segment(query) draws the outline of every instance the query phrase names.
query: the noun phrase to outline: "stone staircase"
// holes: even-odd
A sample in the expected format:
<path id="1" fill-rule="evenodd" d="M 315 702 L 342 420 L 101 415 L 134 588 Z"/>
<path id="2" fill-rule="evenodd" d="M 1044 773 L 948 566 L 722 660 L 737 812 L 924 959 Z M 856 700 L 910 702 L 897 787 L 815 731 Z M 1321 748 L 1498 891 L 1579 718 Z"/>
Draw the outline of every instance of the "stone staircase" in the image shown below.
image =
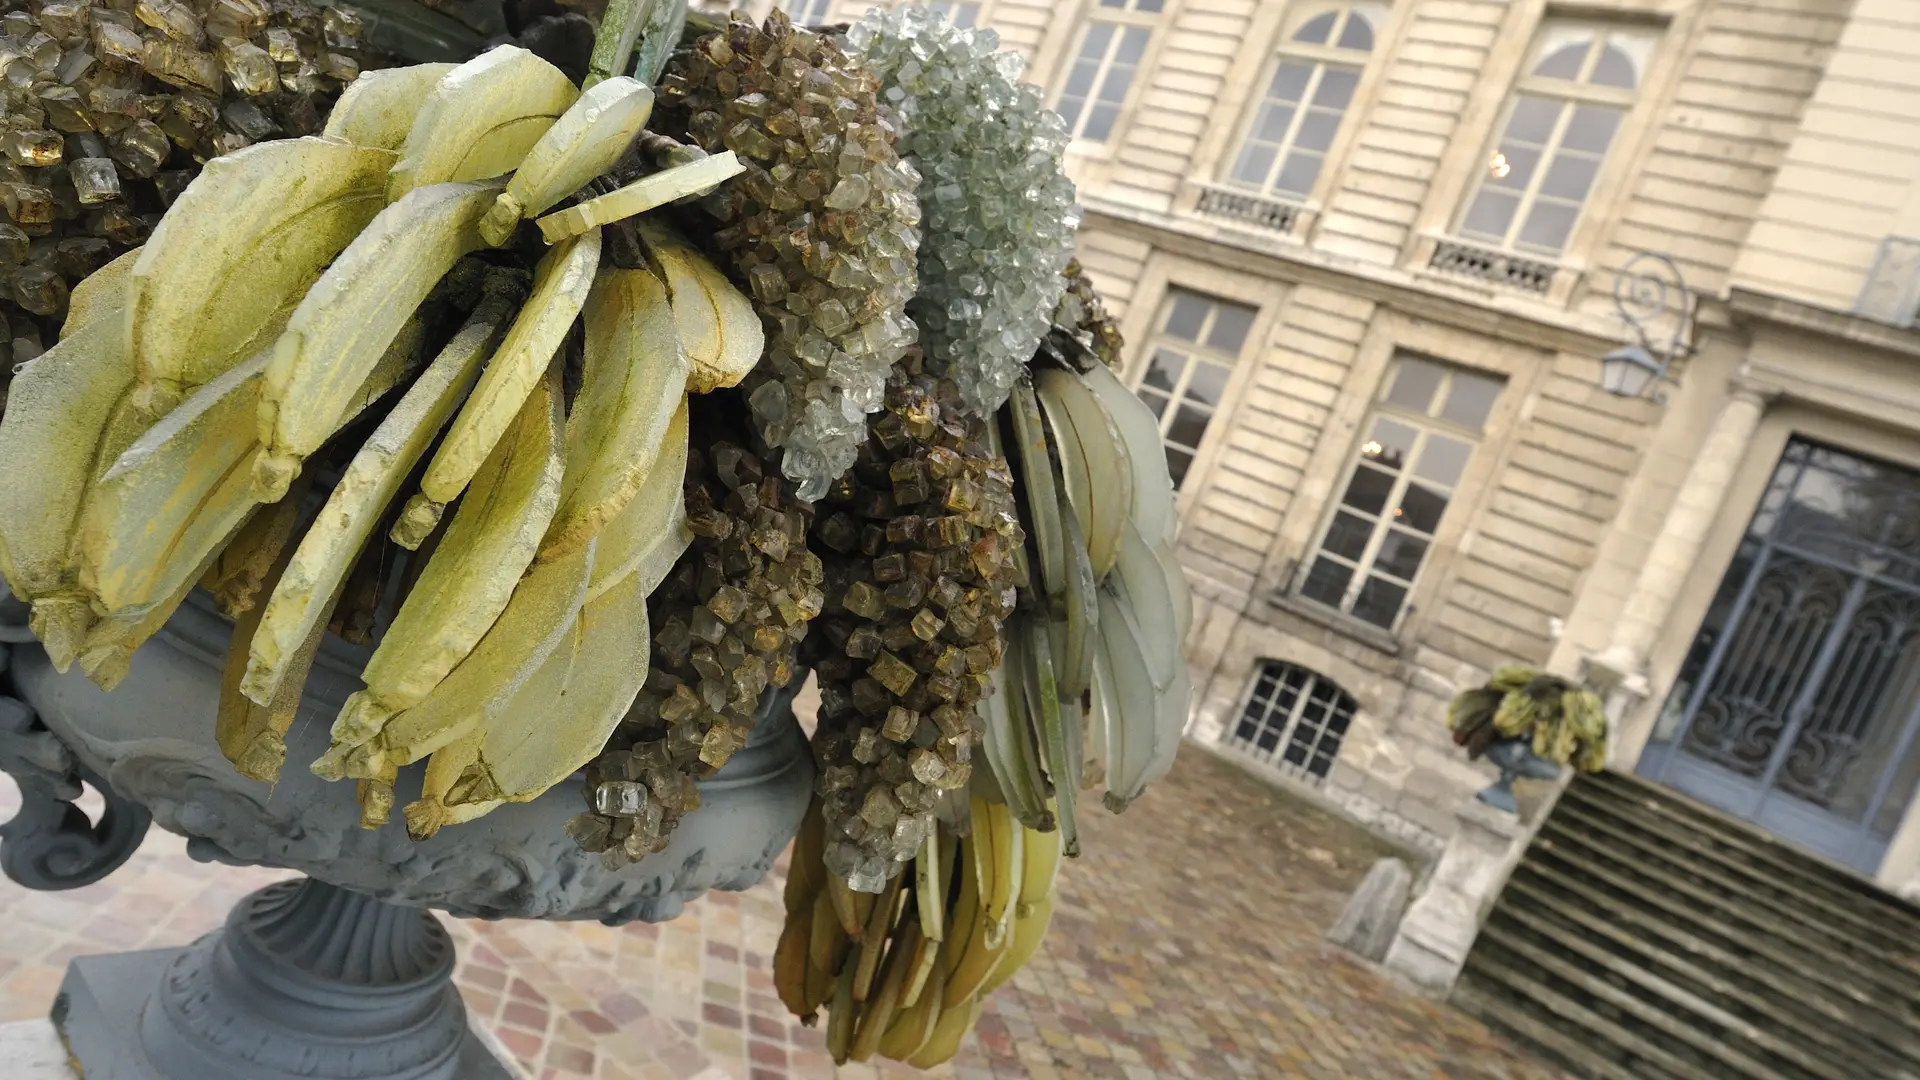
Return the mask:
<path id="1" fill-rule="evenodd" d="M 1582 1080 L 1920 1080 L 1920 908 L 1690 801 L 1632 777 L 1608 773 L 1575 779 L 1530 846 L 1477 938 L 1451 1000 L 1511 1039 Z"/>

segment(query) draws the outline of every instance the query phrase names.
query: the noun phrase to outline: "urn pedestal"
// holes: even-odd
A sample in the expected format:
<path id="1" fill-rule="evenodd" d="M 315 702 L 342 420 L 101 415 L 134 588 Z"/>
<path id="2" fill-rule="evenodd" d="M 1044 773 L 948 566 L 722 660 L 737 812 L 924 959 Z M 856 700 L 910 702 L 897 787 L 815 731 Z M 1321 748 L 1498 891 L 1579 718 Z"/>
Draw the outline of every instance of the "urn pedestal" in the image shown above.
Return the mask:
<path id="1" fill-rule="evenodd" d="M 324 783 L 303 766 L 324 751 L 332 718 L 355 688 L 367 651 L 330 637 L 321 650 L 288 741 L 288 766 L 273 787 L 235 773 L 213 741 L 219 678 L 232 626 L 197 593 L 135 658 L 128 677 L 109 694 L 75 671 L 57 673 L 26 630 L 24 608 L 0 601 L 0 764 L 22 787 L 23 812 L 0 831 L 0 871 L 31 889 L 67 889 L 102 879 L 133 853 L 150 821 L 188 838 L 188 854 L 201 861 L 288 868 L 308 875 L 255 892 L 235 907 L 224 928 L 183 949 L 80 958 L 71 964 L 53 1015 L 87 1080 L 491 1080 L 512 1075 L 474 1037 L 451 983 L 454 945 L 429 908 L 463 917 L 666 921 L 707 889 L 741 890 L 760 882 L 798 827 L 812 788 L 813 764 L 791 706 L 796 687 L 767 693 L 749 743 L 700 788 L 701 808 L 683 817 L 667 849 L 618 870 L 576 847 L 562 825 L 584 807 L 578 779 L 421 842 L 410 841 L 398 819 L 380 830 L 361 830 L 351 785 Z M 96 822 L 73 805 L 83 782 L 101 791 L 109 808 Z M 396 802 L 417 798 L 423 766 L 401 770 Z"/>

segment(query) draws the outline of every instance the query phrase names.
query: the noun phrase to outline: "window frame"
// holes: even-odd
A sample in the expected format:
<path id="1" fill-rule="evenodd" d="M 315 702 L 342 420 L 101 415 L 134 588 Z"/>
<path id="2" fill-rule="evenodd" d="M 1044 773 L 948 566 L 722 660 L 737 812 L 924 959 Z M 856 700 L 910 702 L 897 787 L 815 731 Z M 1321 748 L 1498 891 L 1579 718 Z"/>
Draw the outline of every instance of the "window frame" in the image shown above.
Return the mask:
<path id="1" fill-rule="evenodd" d="M 1179 0 L 1162 0 L 1159 11 L 1143 12 L 1135 8 L 1142 0 L 1123 0 L 1123 6 L 1112 6 L 1097 0 L 1085 0 L 1055 57 L 1055 69 L 1049 79 L 1045 102 L 1057 113 L 1069 79 L 1080 59 L 1089 32 L 1096 21 L 1117 27 L 1115 38 L 1101 62 L 1080 113 L 1069 124 L 1069 153 L 1106 157 L 1112 156 L 1123 142 L 1144 83 L 1141 74 L 1152 72 L 1164 34 L 1159 33 L 1161 21 L 1177 14 Z M 1116 52 L 1127 28 L 1145 28 L 1149 37 L 1116 111 L 1113 128 L 1105 139 L 1097 142 L 1088 141 L 1081 133 L 1100 86 L 1111 69 L 1112 55 Z"/>
<path id="2" fill-rule="evenodd" d="M 1311 666 L 1272 655 L 1257 655 L 1234 711 L 1220 732 L 1219 743 L 1260 763 L 1283 771 L 1317 787 L 1329 781 L 1350 736 L 1364 711 L 1356 695 L 1331 676 Z M 1301 672 L 1307 677 L 1287 716 L 1274 751 L 1261 751 L 1257 739 L 1242 740 L 1237 733 L 1270 666 L 1275 669 L 1276 692 L 1288 670 Z M 1296 765 L 1286 761 L 1286 753 L 1301 726 L 1313 684 L 1324 684 L 1336 694 L 1309 748 L 1306 764 Z M 1335 746 L 1324 773 L 1315 773 L 1312 767 L 1316 752 L 1331 737 Z M 1339 712 L 1343 700 L 1350 705 L 1343 729 L 1329 736 L 1327 728 Z M 1259 724 L 1264 730 L 1275 713 L 1269 701 Z"/>
<path id="3" fill-rule="evenodd" d="M 1358 110 L 1392 19 L 1393 8 L 1376 0 L 1348 0 L 1341 2 L 1296 5 L 1297 10 L 1289 10 L 1259 62 L 1258 76 L 1249 87 L 1225 142 L 1202 174 L 1213 177 L 1213 184 L 1304 207 L 1316 205 L 1337 171 L 1334 167 Z M 1327 147 L 1320 152 L 1322 161 L 1310 190 L 1304 193 L 1283 192 L 1274 186 L 1295 142 L 1329 66 L 1353 70 L 1356 82 Z M 1267 182 L 1257 188 L 1235 178 L 1233 172 L 1245 150 L 1267 99 L 1267 90 L 1281 65 L 1291 59 L 1313 63 L 1308 85 L 1276 153 Z M 1329 12 L 1337 15 L 1330 41 L 1357 15 L 1367 18 L 1374 40 L 1366 52 L 1325 44 L 1300 43 L 1292 39 L 1306 24 Z"/>
<path id="4" fill-rule="evenodd" d="M 1460 364 L 1426 352 L 1402 347 L 1392 350 L 1373 394 L 1368 399 L 1316 526 L 1297 563 L 1287 590 L 1291 598 L 1376 633 L 1398 638 L 1417 607 L 1416 599 L 1431 576 L 1457 506 L 1472 501 L 1476 468 L 1493 438 L 1507 398 L 1516 390 L 1515 381 L 1508 373 Z M 1380 551 L 1397 528 L 1389 516 L 1415 481 L 1415 465 L 1434 434 L 1468 443 L 1471 448 L 1458 476 L 1450 485 L 1419 478 L 1424 488 L 1443 489 L 1447 502 L 1432 530 L 1423 537 L 1400 529 L 1426 546 L 1410 578 L 1381 571 L 1389 583 L 1403 586 L 1403 596 L 1391 622 L 1383 626 L 1354 613 L 1352 608 L 1375 573 Z M 1368 538 L 1360 555 L 1354 558 L 1326 550 L 1326 543 L 1341 513 L 1348 510 L 1344 499 L 1351 481 L 1365 465 L 1364 447 L 1380 417 L 1391 418 L 1417 431 L 1407 462 L 1395 475 L 1377 515 L 1353 508 L 1350 512 L 1373 517 Z M 1460 374 L 1500 384 L 1479 429 L 1469 428 L 1438 415 Z M 1443 374 L 1423 415 L 1387 400 L 1397 382 L 1403 359 L 1438 367 Z M 1324 554 L 1353 571 L 1337 605 L 1306 596 L 1305 586 L 1312 569 Z"/>
<path id="5" fill-rule="evenodd" d="M 1168 282 L 1154 308 L 1153 328 L 1143 341 L 1138 357 L 1123 381 L 1137 398 L 1162 346 L 1185 354 L 1186 361 L 1171 389 L 1150 388 L 1168 398 L 1166 413 L 1155 417 L 1160 430 L 1163 452 L 1170 448 L 1187 453 L 1190 459 L 1175 486 L 1176 495 L 1198 474 L 1203 452 L 1218 429 L 1218 420 L 1231 411 L 1232 391 L 1264 314 L 1261 306 L 1199 288 Z M 1226 370 L 1219 400 L 1205 407 L 1209 410 L 1199 442 L 1191 448 L 1169 444 L 1168 428 L 1182 407 L 1196 367 L 1199 363 L 1211 363 Z M 1224 305 L 1250 312 L 1247 330 L 1237 353 L 1230 357 L 1205 342 L 1216 322 L 1218 309 Z M 1168 336 L 1165 326 L 1180 295 L 1194 296 L 1210 306 L 1193 340 Z"/>

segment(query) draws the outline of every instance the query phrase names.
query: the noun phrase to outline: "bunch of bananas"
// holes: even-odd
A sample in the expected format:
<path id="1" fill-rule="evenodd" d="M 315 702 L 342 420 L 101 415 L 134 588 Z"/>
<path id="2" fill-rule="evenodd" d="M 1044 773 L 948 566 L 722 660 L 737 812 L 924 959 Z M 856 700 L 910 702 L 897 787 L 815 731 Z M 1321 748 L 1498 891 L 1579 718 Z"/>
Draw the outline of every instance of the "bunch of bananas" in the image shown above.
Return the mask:
<path id="1" fill-rule="evenodd" d="M 913 873 L 898 876 L 878 895 L 854 892 L 824 867 L 823 854 L 826 826 L 817 801 L 810 810 L 794 845 L 784 896 L 787 918 L 774 956 L 776 986 L 784 1004 L 807 1024 L 816 1023 L 818 1010 L 827 1009 L 826 1043 L 836 1062 L 865 1061 L 877 1055 L 929 1069 L 950 1059 L 979 1017 L 984 999 L 1030 961 L 1051 924 L 1061 847 L 1060 833 L 1032 831 L 1015 820 L 1005 805 L 976 795 L 972 798 L 966 835 L 943 823 L 925 839 L 913 860 Z"/>
<path id="2" fill-rule="evenodd" d="M 1582 771 L 1597 772 L 1606 766 L 1608 726 L 1600 696 L 1558 676 L 1521 665 L 1508 665 L 1497 669 L 1485 685 L 1463 691 L 1450 703 L 1447 722 L 1455 743 L 1467 748 L 1471 758 L 1478 759 L 1495 740 L 1528 738 L 1534 755 L 1559 764 L 1571 764 Z"/>
<path id="3" fill-rule="evenodd" d="M 0 458 L 21 465 L 0 490 L 0 570 L 33 611 L 33 627 L 60 668 L 76 660 L 103 686 L 118 682 L 135 650 L 204 578 L 217 585 L 238 617 L 217 732 L 223 749 L 248 776 L 275 777 L 308 667 L 359 562 L 386 558 L 379 531 L 413 554 L 394 560 L 390 620 L 315 772 L 359 779 L 365 825 L 387 819 L 395 767 L 430 755 L 425 797 L 406 811 L 415 836 L 540 793 L 596 755 L 646 678 L 647 598 L 689 540 L 680 512 L 688 392 L 736 384 L 760 358 L 762 333 L 746 299 L 698 252 L 659 229 L 643 235 L 654 269 L 602 266 L 601 227 L 716 185 L 739 167 L 721 154 L 548 214 L 627 152 L 649 115 L 653 93 L 640 81 L 611 77 L 583 91 L 534 54 L 506 45 L 461 65 L 421 65 L 366 74 L 340 99 L 321 136 L 262 143 L 216 159 L 184 190 L 146 243 L 77 287 L 60 344 L 19 372 L 0 433 Z M 464 311 L 452 327 L 422 303 L 438 292 Z M 317 510 L 302 506 L 312 474 L 332 483 Z M 547 704 L 563 693 L 580 704 L 556 720 Z M 519 267 L 538 260 L 523 303 Z M 580 324 L 578 355 L 563 345 Z"/>
<path id="4" fill-rule="evenodd" d="M 315 134 L 340 87 L 380 59 L 362 50 L 359 20 L 351 9 L 283 0 L 142 0 L 138 4 L 40 0 L 7 4 L 0 26 L 0 106 L 5 113 L 0 129 L 0 197 L 9 220 L 0 223 L 0 404 L 13 362 L 29 361 L 56 338 L 72 284 L 145 239 L 165 209 L 206 161 L 268 137 Z"/>

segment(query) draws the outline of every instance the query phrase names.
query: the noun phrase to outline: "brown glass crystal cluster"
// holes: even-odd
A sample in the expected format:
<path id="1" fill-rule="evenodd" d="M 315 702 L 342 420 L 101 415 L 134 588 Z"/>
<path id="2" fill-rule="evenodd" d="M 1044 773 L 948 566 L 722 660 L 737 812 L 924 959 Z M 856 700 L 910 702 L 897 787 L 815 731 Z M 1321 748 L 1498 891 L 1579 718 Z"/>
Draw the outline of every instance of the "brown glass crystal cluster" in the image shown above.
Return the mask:
<path id="1" fill-rule="evenodd" d="M 1092 283 L 1077 260 L 1071 259 L 1064 271 L 1069 284 L 1054 314 L 1053 323 L 1074 332 L 1108 368 L 1119 366 L 1123 341 L 1118 326 L 1105 309 Z"/>
<path id="2" fill-rule="evenodd" d="M 600 852 L 613 867 L 664 848 L 679 817 L 699 805 L 694 779 L 712 773 L 746 742 L 766 689 L 786 686 L 793 678 L 796 647 L 823 606 L 821 560 L 806 547 L 811 508 L 792 499 L 786 485 L 743 445 L 745 432 L 726 422 L 714 398 L 737 415 L 742 406 L 736 394 L 724 392 L 698 400 L 693 416 L 684 495 L 693 542 L 647 603 L 653 638 L 650 674 L 638 698 L 603 753 L 586 769 L 588 811 L 569 821 L 568 830 L 584 850 Z"/>
<path id="3" fill-rule="evenodd" d="M 826 864 L 858 891 L 877 892 L 915 852 L 932 827 L 942 793 L 966 786 L 983 729 L 976 711 L 1004 654 L 1003 622 L 1014 610 L 1018 575 L 1014 554 L 1023 543 L 1007 460 L 989 450 L 982 421 L 964 416 L 955 384 L 923 375 L 910 358 L 897 372 L 853 471 L 835 484 L 815 515 L 814 538 L 826 561 L 828 606 L 808 648 L 819 682 L 822 703 L 813 745 L 827 826 Z"/>
<path id="4" fill-rule="evenodd" d="M 915 291 L 919 233 L 918 172 L 895 154 L 896 120 L 878 101 L 878 80 L 824 35 L 794 28 L 785 14 L 776 10 L 761 28 L 741 15 L 676 56 L 661 87 L 654 125 L 709 152 L 732 150 L 746 170 L 704 205 L 724 222 L 711 239 L 753 297 L 769 332 L 767 356 L 747 385 L 749 404 L 764 442 L 782 449 L 781 469 L 806 499 L 815 499 L 853 463 L 870 413 L 880 408 L 889 371 L 918 334 L 903 308 Z"/>
<path id="5" fill-rule="evenodd" d="M 6 115 L 0 133 L 0 201 L 8 219 L 0 223 L 0 340 L 16 363 L 30 358 L 56 340 L 71 284 L 142 241 L 205 160 L 264 139 L 317 133 L 333 96 L 360 70 L 359 21 L 350 9 L 286 0 L 51 0 L 15 5 L 0 20 L 0 75 L 4 80 Z M 10 366 L 0 357 L 0 395 Z"/>

